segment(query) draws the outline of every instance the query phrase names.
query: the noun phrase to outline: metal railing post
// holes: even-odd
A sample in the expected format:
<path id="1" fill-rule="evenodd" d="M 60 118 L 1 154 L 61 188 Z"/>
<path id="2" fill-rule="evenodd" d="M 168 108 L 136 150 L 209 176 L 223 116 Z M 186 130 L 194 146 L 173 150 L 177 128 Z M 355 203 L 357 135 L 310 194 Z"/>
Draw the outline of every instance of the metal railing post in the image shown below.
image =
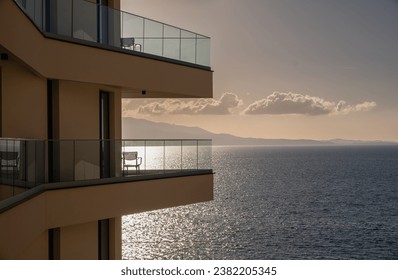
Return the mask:
<path id="1" fill-rule="evenodd" d="M 147 168 L 147 161 L 146 146 L 147 145 L 146 142 L 148 140 L 144 140 L 144 153 L 145 159 L 144 163 L 145 171 Z"/>
<path id="2" fill-rule="evenodd" d="M 163 170 L 165 173 L 166 169 L 165 171 L 166 161 L 166 150 L 165 152 L 166 146 L 166 142 L 164 139 L 163 144 Z"/>
<path id="3" fill-rule="evenodd" d="M 73 181 L 76 181 L 75 175 L 76 161 L 76 153 L 75 155 L 76 151 L 76 140 L 73 140 Z"/>
<path id="4" fill-rule="evenodd" d="M 197 156 L 196 154 L 197 160 L 197 168 L 196 168 L 198 171 L 199 167 L 199 140 L 195 140 L 197 141 Z"/>

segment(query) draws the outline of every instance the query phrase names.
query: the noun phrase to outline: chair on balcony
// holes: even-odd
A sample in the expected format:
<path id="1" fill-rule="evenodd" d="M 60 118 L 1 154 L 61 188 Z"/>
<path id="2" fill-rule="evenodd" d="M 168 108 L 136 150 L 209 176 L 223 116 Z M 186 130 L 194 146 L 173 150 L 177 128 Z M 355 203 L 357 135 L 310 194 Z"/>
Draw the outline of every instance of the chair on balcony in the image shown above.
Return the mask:
<path id="1" fill-rule="evenodd" d="M 140 166 L 142 163 L 142 157 L 138 157 L 138 152 L 123 152 L 122 155 L 123 170 L 122 171 L 123 176 L 128 175 L 129 173 L 129 168 L 131 167 L 136 169 L 136 173 L 138 173 L 140 170 Z"/>
<path id="2" fill-rule="evenodd" d="M 14 172 L 19 170 L 19 153 L 17 152 L 0 151 L 0 172 L 6 171 L 4 172 L 8 173 L 10 171 Z"/>
<path id="3" fill-rule="evenodd" d="M 141 51 L 141 44 L 136 44 L 135 42 L 135 38 L 133 37 L 127 37 L 125 38 L 120 38 L 121 43 L 121 47 L 124 49 L 128 49 L 136 51 Z"/>

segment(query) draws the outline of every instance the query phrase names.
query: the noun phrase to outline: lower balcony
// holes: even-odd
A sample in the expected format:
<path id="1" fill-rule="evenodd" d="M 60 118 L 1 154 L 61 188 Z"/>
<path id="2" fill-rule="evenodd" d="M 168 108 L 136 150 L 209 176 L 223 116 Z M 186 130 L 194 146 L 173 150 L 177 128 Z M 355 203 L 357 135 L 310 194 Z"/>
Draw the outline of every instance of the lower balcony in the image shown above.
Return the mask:
<path id="1" fill-rule="evenodd" d="M 118 183 L 199 175 L 212 174 L 212 160 L 211 155 L 212 151 L 211 140 L 38 140 L 16 139 L 0 139 L 0 201 L 28 192 L 32 195 L 42 191 L 43 186 L 52 187 L 77 187 Z"/>
<path id="2" fill-rule="evenodd" d="M 0 228 L 8 230 L 0 230 L 0 259 L 96 259 L 109 249 L 106 258 L 121 259 L 121 216 L 160 209 L 210 201 L 213 199 L 213 173 L 211 167 L 211 140 L 33 140 L 0 138 Z M 106 222 L 109 239 L 100 238 L 100 226 Z"/>

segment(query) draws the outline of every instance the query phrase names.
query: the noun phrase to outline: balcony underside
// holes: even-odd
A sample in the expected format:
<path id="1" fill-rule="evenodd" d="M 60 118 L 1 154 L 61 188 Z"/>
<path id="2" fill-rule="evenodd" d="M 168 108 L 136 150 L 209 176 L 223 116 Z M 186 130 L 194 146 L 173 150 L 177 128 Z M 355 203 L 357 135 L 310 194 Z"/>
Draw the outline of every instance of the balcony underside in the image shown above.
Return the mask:
<path id="1" fill-rule="evenodd" d="M 12 259 L 16 256 L 38 236 L 48 229 L 73 225 L 130 214 L 213 200 L 213 174 L 209 170 L 206 175 L 203 170 L 201 175 L 195 175 L 187 173 L 183 176 L 171 176 L 167 178 L 157 178 L 144 175 L 140 178 L 132 176 L 124 178 L 131 182 L 109 182 L 105 184 L 90 185 L 82 186 L 73 185 L 65 186 L 61 184 L 45 185 L 41 186 L 40 193 L 0 214 L 0 223 L 3 229 L 7 227 L 8 231 L 0 231 L 0 238 L 5 247 L 0 250 L 0 257 L 6 259 Z M 28 195 L 28 191 L 12 199 L 20 199 L 24 195 Z M 3 252 L 13 252 L 14 255 L 4 255 Z M 30 191 L 37 191 L 38 187 Z M 27 227 L 31 230 L 26 231 Z M 143 176 L 147 176 L 145 180 Z"/>
<path id="2" fill-rule="evenodd" d="M 212 71 L 145 57 L 141 55 L 136 55 L 132 52 L 106 48 L 76 40 L 72 41 L 67 41 L 49 37 L 39 31 L 29 19 L 13 1 L 0 1 L 0 24 L 2 32 L 0 32 L 0 47 L 8 52 L 11 58 L 21 61 L 39 75 L 50 79 L 67 80 L 112 86 L 121 88 L 125 93 L 125 97 L 140 97 L 142 90 L 146 91 L 145 98 L 158 97 L 190 97 L 209 98 L 213 97 L 212 88 Z"/>

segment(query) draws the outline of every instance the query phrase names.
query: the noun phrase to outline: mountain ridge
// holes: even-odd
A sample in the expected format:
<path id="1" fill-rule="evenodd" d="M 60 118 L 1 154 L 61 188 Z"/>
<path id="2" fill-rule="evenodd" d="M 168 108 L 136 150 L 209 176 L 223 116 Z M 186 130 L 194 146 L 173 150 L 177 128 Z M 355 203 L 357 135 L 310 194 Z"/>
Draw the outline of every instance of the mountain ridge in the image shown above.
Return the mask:
<path id="1" fill-rule="evenodd" d="M 213 145 L 236 145 L 279 146 L 289 146 L 338 145 L 398 145 L 398 142 L 391 142 L 378 140 L 374 141 L 353 140 L 341 139 L 338 138 L 329 140 L 294 139 L 272 139 L 248 137 L 241 137 L 225 133 L 213 133 L 199 127 L 191 127 L 160 122 L 155 122 L 142 119 L 130 118 L 122 118 L 123 133 L 122 138 L 125 139 L 213 139 Z"/>

